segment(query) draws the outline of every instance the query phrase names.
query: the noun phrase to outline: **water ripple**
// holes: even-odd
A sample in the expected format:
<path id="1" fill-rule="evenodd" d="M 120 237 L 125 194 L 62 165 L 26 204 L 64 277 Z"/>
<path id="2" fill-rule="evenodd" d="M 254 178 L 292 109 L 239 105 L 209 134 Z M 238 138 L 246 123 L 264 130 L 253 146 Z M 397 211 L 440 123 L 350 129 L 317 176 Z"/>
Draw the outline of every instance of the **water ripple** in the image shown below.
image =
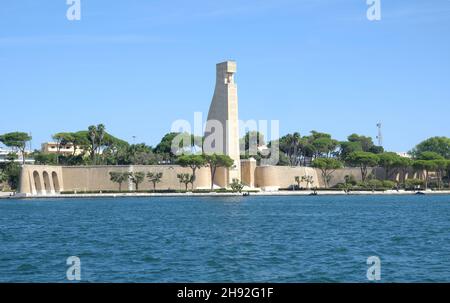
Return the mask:
<path id="1" fill-rule="evenodd" d="M 79 256 L 82 263 L 82 282 L 325 282 L 366 282 L 367 257 L 375 255 L 382 259 L 382 279 L 386 282 L 450 282 L 450 196 L 319 196 L 315 197 L 182 198 L 147 198 L 5 201 L 0 203 L 0 282 L 66 282 L 67 256 Z"/>

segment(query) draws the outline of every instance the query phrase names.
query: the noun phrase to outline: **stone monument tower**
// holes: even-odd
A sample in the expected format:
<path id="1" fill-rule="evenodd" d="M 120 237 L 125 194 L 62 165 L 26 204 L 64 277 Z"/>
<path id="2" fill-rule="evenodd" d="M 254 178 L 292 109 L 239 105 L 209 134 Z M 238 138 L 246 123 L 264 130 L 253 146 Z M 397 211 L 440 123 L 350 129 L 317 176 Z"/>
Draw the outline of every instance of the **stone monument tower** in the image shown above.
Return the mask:
<path id="1" fill-rule="evenodd" d="M 234 80 L 234 75 L 236 72 L 236 62 L 232 61 L 227 61 L 216 65 L 216 84 L 212 102 L 210 107 L 206 124 L 204 151 L 206 153 L 210 153 L 224 154 L 230 156 L 234 161 L 234 166 L 230 169 L 218 169 L 216 173 L 214 183 L 222 187 L 228 187 L 234 178 L 241 180 L 240 153 L 239 134 L 238 107 L 237 86 Z"/>

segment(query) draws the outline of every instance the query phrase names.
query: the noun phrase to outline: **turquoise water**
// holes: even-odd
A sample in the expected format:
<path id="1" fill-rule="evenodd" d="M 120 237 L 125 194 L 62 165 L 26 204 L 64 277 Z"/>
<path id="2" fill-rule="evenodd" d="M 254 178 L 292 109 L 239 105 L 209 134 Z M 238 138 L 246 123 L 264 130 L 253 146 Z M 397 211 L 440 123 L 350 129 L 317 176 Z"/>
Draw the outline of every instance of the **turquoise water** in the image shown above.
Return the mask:
<path id="1" fill-rule="evenodd" d="M 29 282 L 66 282 L 66 258 L 77 255 L 81 260 L 81 280 L 87 282 L 348 282 L 366 282 L 367 261 L 368 256 L 378 256 L 381 260 L 381 278 L 383 282 L 434 281 L 450 281 L 450 196 L 343 196 L 289 197 L 145 198 L 38 200 L 0 200 L 0 282 L 18 281 Z"/>

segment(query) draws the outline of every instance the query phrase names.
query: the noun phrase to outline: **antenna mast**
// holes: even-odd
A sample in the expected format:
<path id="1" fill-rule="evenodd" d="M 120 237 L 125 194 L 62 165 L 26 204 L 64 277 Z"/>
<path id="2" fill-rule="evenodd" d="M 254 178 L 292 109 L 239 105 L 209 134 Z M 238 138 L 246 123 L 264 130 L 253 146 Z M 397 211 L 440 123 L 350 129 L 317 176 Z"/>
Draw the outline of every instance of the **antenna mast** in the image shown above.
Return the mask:
<path id="1" fill-rule="evenodd" d="M 377 122 L 378 134 L 376 138 L 378 139 L 378 146 L 383 146 L 383 142 L 382 129 L 382 124 L 380 121 L 378 124 Z"/>

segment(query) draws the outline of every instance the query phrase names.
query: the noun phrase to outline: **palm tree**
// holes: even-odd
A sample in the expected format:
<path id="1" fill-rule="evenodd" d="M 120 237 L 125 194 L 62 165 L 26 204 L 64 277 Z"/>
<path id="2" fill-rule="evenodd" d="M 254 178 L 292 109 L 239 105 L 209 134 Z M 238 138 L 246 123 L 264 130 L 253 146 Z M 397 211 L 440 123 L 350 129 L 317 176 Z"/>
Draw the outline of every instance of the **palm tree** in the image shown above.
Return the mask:
<path id="1" fill-rule="evenodd" d="M 295 181 L 297 184 L 297 189 L 300 189 L 300 186 L 301 180 L 299 176 L 295 176 Z"/>
<path id="2" fill-rule="evenodd" d="M 100 124 L 96 126 L 92 125 L 88 127 L 88 136 L 90 140 L 91 148 L 91 161 L 95 164 L 97 164 L 96 154 L 100 151 L 100 147 L 102 146 L 105 135 L 106 133 L 104 124 Z"/>
<path id="3" fill-rule="evenodd" d="M 110 180 L 114 182 L 119 184 L 119 192 L 121 191 L 122 183 L 126 181 L 130 178 L 130 173 L 128 172 L 122 173 L 124 172 L 110 172 Z"/>
<path id="4" fill-rule="evenodd" d="M 211 192 L 214 188 L 214 180 L 216 172 L 218 167 L 229 168 L 231 168 L 234 164 L 234 162 L 232 158 L 231 158 L 227 155 L 218 155 L 214 153 L 215 154 L 209 155 L 204 155 L 204 158 L 210 169 L 211 177 Z"/>
<path id="5" fill-rule="evenodd" d="M 314 183 L 314 179 L 313 176 L 309 175 L 304 175 L 303 177 L 302 175 L 301 181 L 306 183 L 307 185 L 307 187 L 309 190 Z"/>
<path id="6" fill-rule="evenodd" d="M 189 190 L 188 189 L 188 184 L 193 183 L 194 181 L 194 176 L 190 174 L 186 173 L 181 173 L 183 174 L 177 174 L 177 178 L 179 179 L 179 182 L 184 184 L 185 186 L 185 191 Z"/>
<path id="7" fill-rule="evenodd" d="M 8 133 L 0 136 L 0 142 L 9 147 L 17 148 L 21 153 L 22 157 L 22 163 L 24 166 L 25 162 L 25 153 L 27 142 L 28 142 L 32 139 L 31 135 L 26 134 L 28 133 L 20 132 L 14 132 L 12 133 Z"/>
<path id="8" fill-rule="evenodd" d="M 138 191 L 139 191 L 139 184 L 143 182 L 145 178 L 145 173 L 143 172 L 134 172 L 130 174 L 130 179 L 135 185 L 135 190 Z"/>
<path id="9" fill-rule="evenodd" d="M 154 173 L 153 172 L 149 172 L 147 175 L 147 176 L 149 180 L 153 185 L 153 190 L 155 193 L 156 189 L 156 184 L 161 182 L 161 181 L 163 174 L 162 172 Z"/>
<path id="10" fill-rule="evenodd" d="M 289 160 L 290 166 L 298 166 L 300 163 L 300 158 L 302 154 L 302 148 L 304 144 L 303 140 L 300 134 L 301 133 L 296 132 L 292 134 L 289 134 L 279 139 L 279 146 L 280 150 L 284 152 L 287 156 Z"/>
<path id="11" fill-rule="evenodd" d="M 192 171 L 192 183 L 192 189 L 194 189 L 194 183 L 196 179 L 196 171 L 202 167 L 206 166 L 207 164 L 206 159 L 204 155 L 183 155 L 179 157 L 177 161 L 180 166 L 185 167 L 189 167 Z"/>

